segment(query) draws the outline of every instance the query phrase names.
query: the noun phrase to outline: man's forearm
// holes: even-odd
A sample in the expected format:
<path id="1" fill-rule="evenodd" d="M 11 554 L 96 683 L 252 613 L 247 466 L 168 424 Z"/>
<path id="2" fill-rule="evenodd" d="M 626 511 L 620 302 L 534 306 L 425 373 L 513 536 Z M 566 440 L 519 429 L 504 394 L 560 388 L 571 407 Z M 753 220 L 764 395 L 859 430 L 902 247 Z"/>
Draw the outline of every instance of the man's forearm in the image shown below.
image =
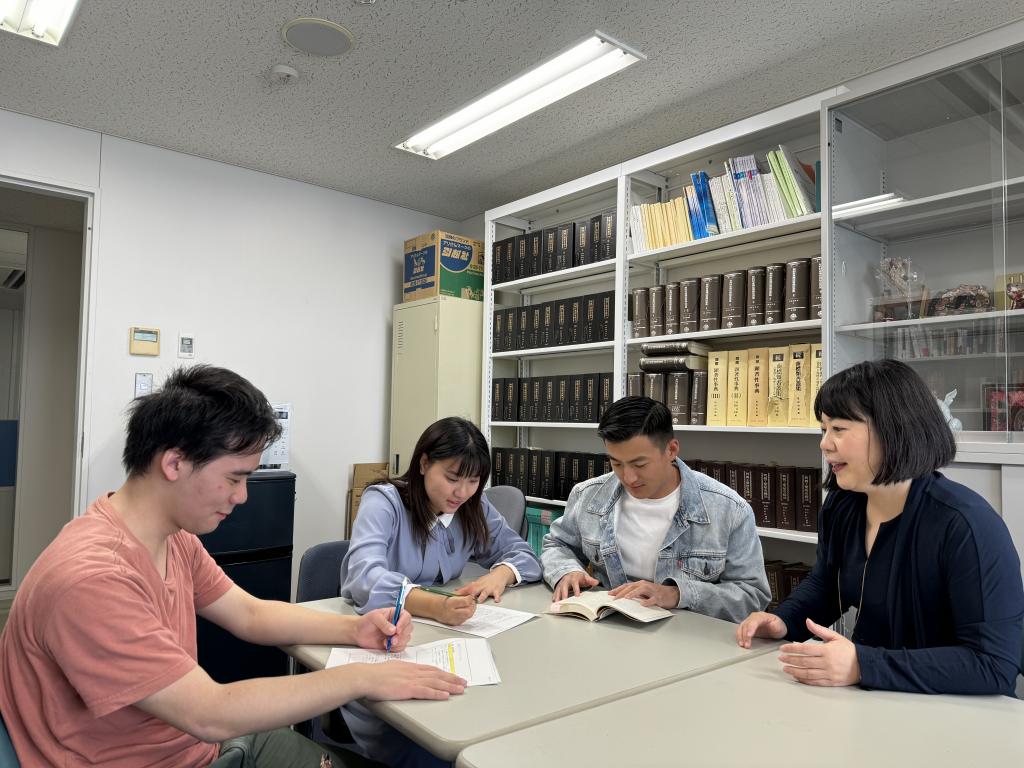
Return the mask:
<path id="1" fill-rule="evenodd" d="M 265 600 L 257 602 L 243 639 L 257 644 L 272 645 L 312 644 L 317 645 L 355 645 L 355 626 L 359 617 L 319 611 L 289 603 Z"/>

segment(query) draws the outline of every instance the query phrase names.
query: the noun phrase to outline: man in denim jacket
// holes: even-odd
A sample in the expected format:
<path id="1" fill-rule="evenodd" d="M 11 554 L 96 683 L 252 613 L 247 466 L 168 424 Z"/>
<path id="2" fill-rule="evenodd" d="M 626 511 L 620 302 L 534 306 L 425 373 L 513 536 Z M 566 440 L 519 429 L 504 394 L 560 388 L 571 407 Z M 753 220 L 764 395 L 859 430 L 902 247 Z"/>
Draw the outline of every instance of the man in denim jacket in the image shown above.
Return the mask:
<path id="1" fill-rule="evenodd" d="M 602 438 L 614 472 L 577 484 L 570 494 L 564 515 L 553 523 L 543 542 L 542 560 L 544 580 L 554 589 L 554 602 L 601 583 L 613 596 L 639 599 L 646 605 L 686 609 L 738 623 L 751 611 L 764 609 L 771 597 L 751 506 L 729 487 L 690 469 L 678 457 L 679 445 L 674 436 L 670 413 L 663 404 L 646 397 L 627 397 L 613 403 L 602 418 L 597 432 Z M 582 563 L 591 564 L 596 580 L 587 574 Z"/>

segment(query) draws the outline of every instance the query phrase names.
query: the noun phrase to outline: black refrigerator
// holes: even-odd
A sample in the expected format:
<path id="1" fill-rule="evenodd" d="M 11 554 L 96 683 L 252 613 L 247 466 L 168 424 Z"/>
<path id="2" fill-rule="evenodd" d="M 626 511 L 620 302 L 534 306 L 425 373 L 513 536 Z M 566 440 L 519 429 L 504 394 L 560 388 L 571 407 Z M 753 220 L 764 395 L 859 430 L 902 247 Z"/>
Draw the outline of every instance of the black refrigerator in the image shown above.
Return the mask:
<path id="1" fill-rule="evenodd" d="M 256 597 L 290 602 L 291 585 L 295 486 L 295 475 L 289 471 L 263 470 L 254 473 L 247 481 L 248 497 L 245 503 L 236 507 L 214 532 L 199 537 L 208 552 L 238 586 Z M 197 616 L 197 647 L 199 665 L 217 682 L 226 683 L 244 679 L 289 674 L 288 657 L 278 648 L 255 645 L 240 640 L 214 624 Z"/>

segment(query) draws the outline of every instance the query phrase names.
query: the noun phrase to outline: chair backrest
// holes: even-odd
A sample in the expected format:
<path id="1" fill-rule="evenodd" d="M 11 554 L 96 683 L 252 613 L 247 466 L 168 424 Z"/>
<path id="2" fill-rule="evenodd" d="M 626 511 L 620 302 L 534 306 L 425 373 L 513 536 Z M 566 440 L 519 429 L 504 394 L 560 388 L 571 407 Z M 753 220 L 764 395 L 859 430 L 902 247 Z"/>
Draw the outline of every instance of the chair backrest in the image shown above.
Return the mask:
<path id="1" fill-rule="evenodd" d="M 20 768 L 20 763 L 15 752 L 5 724 L 0 715 L 0 768 Z"/>
<path id="2" fill-rule="evenodd" d="M 340 593 L 340 567 L 349 547 L 349 540 L 340 540 L 318 544 L 306 550 L 300 561 L 296 594 L 296 602 L 302 602 L 337 597 Z"/>
<path id="3" fill-rule="evenodd" d="M 489 502 L 502 514 L 510 528 L 516 532 L 525 539 L 527 528 L 527 522 L 525 517 L 526 503 L 525 496 L 519 488 L 507 485 L 487 487 L 484 493 Z"/>

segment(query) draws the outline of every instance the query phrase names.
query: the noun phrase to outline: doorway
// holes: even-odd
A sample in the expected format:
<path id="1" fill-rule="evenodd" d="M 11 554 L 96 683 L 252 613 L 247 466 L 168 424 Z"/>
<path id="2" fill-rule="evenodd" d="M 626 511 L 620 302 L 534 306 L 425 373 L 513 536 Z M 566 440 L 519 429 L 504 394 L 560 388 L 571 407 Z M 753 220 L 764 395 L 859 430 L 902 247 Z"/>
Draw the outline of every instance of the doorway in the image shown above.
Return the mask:
<path id="1" fill-rule="evenodd" d="M 89 200 L 43 189 L 19 186 L 0 181 L 0 590 L 10 597 L 28 568 L 64 525 L 77 514 L 80 456 L 83 329 Z"/>

